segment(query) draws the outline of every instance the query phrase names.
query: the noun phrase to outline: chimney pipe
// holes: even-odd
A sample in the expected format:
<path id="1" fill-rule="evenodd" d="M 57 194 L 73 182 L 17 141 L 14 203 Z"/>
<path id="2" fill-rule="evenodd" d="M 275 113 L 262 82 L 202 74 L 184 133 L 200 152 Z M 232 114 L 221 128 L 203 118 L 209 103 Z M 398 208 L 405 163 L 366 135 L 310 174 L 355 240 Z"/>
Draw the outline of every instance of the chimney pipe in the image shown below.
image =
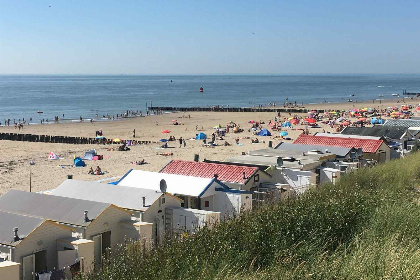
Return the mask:
<path id="1" fill-rule="evenodd" d="M 13 229 L 14 233 L 14 236 L 13 241 L 15 242 L 20 240 L 19 236 L 18 235 L 18 227 L 14 227 Z"/>
<path id="2" fill-rule="evenodd" d="M 84 212 L 84 220 L 85 222 L 89 222 L 90 221 L 88 217 L 88 212 L 86 209 Z"/>
<path id="3" fill-rule="evenodd" d="M 146 207 L 146 197 L 142 197 L 143 205 L 143 207 Z"/>
<path id="4" fill-rule="evenodd" d="M 218 174 L 214 174 L 214 178 L 217 179 L 218 179 Z"/>
<path id="5" fill-rule="evenodd" d="M 243 179 L 246 179 L 246 172 L 243 172 Z"/>

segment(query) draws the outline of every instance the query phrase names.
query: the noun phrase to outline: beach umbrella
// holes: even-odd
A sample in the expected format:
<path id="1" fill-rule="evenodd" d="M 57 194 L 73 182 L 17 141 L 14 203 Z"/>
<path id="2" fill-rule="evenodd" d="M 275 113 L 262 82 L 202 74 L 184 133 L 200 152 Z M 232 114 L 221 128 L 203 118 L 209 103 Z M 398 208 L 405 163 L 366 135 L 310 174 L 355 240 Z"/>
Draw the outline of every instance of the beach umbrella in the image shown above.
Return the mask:
<path id="1" fill-rule="evenodd" d="M 288 135 L 288 132 L 284 131 L 282 131 L 281 133 L 280 131 L 280 136 L 282 136 L 283 137 Z"/>
<path id="2" fill-rule="evenodd" d="M 212 128 L 216 129 L 220 128 L 220 125 L 217 125 Z"/>
<path id="3" fill-rule="evenodd" d="M 293 119 L 293 117 L 291 117 L 287 119 L 289 120 L 289 121 Z"/>
<path id="4" fill-rule="evenodd" d="M 122 141 L 118 138 L 116 138 L 111 141 L 115 142 L 120 142 Z"/>
<path id="5" fill-rule="evenodd" d="M 299 123 L 299 120 L 297 119 L 293 119 L 289 122 L 294 125 L 295 125 Z"/>
<path id="6" fill-rule="evenodd" d="M 167 134 L 165 133 L 170 133 L 172 131 L 167 130 L 163 130 L 162 133 Z"/>
<path id="7" fill-rule="evenodd" d="M 305 118 L 305 121 L 311 124 L 316 123 L 316 120 L 313 118 Z"/>

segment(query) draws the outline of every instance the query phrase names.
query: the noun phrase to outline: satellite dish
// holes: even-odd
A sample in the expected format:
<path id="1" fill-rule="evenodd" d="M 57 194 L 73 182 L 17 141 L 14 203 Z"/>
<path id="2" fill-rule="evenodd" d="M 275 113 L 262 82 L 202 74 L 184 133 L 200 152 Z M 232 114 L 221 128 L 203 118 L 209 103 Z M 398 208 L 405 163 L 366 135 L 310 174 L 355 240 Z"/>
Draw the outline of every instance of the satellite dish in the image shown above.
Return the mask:
<path id="1" fill-rule="evenodd" d="M 277 160 L 277 166 L 282 166 L 283 164 L 283 159 L 280 157 L 278 157 Z"/>
<path id="2" fill-rule="evenodd" d="M 362 148 L 358 148 L 356 152 L 358 157 L 361 157 L 363 155 L 363 151 Z"/>
<path id="3" fill-rule="evenodd" d="M 163 178 L 160 182 L 160 191 L 163 193 L 165 193 L 167 189 L 167 185 L 165 180 Z"/>

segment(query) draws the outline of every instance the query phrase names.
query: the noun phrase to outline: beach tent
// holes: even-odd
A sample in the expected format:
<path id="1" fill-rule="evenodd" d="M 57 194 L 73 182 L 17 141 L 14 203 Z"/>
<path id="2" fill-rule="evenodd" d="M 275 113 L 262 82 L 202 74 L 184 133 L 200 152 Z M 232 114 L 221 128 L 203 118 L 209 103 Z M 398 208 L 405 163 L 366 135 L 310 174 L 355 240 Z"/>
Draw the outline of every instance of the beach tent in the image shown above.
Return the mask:
<path id="1" fill-rule="evenodd" d="M 59 158 L 55 153 L 51 151 L 49 154 L 48 159 L 49 160 L 58 160 Z"/>
<path id="2" fill-rule="evenodd" d="M 271 134 L 267 129 L 263 129 L 257 134 L 260 136 L 271 136 Z"/>
<path id="3" fill-rule="evenodd" d="M 77 167 L 82 167 L 86 166 L 85 162 L 79 157 L 76 157 L 74 160 L 74 166 Z"/>
<path id="4" fill-rule="evenodd" d="M 85 160 L 92 160 L 94 156 L 98 155 L 96 154 L 96 150 L 94 149 L 92 149 L 87 152 L 85 152 L 85 154 L 83 158 Z"/>
<path id="5" fill-rule="evenodd" d="M 199 133 L 198 133 L 195 139 L 198 140 L 202 140 L 207 139 L 207 138 L 206 134 L 205 134 L 201 132 Z"/>
<path id="6" fill-rule="evenodd" d="M 282 136 L 283 137 L 288 135 L 288 132 L 284 131 L 282 131 L 281 133 L 280 131 L 280 136 Z"/>
<path id="7" fill-rule="evenodd" d="M 282 127 L 291 127 L 291 123 L 289 122 L 284 122 L 282 125 Z"/>

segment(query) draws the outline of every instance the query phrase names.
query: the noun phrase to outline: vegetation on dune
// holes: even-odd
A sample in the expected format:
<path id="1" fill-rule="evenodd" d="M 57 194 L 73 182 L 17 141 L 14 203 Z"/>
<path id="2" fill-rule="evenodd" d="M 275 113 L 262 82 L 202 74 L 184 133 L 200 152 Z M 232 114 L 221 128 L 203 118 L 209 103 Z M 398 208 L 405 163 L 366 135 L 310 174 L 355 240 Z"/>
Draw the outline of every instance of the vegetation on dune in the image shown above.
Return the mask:
<path id="1" fill-rule="evenodd" d="M 212 229 L 205 229 L 180 241 L 174 241 L 146 254 L 134 245 L 114 253 L 101 270 L 85 277 L 92 280 L 101 279 L 294 279 L 308 278 L 313 279 L 379 279 L 384 278 L 395 279 L 402 278 L 407 279 L 420 278 L 420 208 L 418 204 L 417 191 L 420 180 L 420 152 L 370 169 L 362 169 L 344 177 L 335 185 L 326 185 L 306 193 L 297 199 L 284 201 L 278 204 L 268 206 L 221 224 Z"/>

